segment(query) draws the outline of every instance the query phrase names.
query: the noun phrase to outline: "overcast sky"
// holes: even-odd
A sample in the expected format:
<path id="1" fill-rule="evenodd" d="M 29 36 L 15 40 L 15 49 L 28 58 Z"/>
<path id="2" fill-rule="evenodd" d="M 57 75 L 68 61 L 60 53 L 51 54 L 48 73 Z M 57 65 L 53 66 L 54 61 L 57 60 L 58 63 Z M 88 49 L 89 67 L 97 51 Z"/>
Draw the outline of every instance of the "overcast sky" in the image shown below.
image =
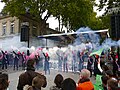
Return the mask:
<path id="1" fill-rule="evenodd" d="M 3 9 L 4 3 L 1 3 L 1 0 L 0 1 L 0 11 Z"/>

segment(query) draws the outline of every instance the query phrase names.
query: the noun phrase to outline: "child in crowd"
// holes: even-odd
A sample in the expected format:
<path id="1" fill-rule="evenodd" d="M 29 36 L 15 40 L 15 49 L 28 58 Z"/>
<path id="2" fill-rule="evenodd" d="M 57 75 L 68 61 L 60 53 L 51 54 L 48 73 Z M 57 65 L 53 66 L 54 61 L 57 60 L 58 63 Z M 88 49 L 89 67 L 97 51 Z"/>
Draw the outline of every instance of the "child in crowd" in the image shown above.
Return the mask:
<path id="1" fill-rule="evenodd" d="M 25 85 L 23 90 L 41 90 L 41 86 L 42 88 L 44 84 L 44 80 L 43 77 L 37 76 L 33 78 L 32 82 L 32 86 L 26 85 Z"/>
<path id="2" fill-rule="evenodd" d="M 50 87 L 50 90 L 61 90 L 61 85 L 63 81 L 63 76 L 61 74 L 57 74 L 54 80 L 55 86 Z"/>
<path id="3" fill-rule="evenodd" d="M 60 90 L 76 90 L 76 84 L 74 80 L 70 78 L 66 78 L 62 83 L 61 87 L 63 88 Z"/>

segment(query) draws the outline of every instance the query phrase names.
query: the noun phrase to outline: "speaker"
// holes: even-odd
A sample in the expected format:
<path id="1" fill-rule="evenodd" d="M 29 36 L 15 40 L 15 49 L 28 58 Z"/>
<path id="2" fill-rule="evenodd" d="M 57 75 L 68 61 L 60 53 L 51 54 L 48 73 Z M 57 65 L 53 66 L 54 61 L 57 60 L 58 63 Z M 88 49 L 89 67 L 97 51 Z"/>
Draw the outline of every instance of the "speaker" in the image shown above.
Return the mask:
<path id="1" fill-rule="evenodd" d="M 111 31 L 110 32 L 111 38 L 116 38 L 116 34 L 115 21 L 115 15 L 112 15 L 111 18 L 110 22 L 111 20 Z"/>
<path id="2" fill-rule="evenodd" d="M 111 38 L 116 39 L 120 38 L 120 15 L 112 15 L 111 18 L 111 28 L 110 32 Z"/>
<path id="3" fill-rule="evenodd" d="M 120 38 L 120 15 L 116 15 L 116 34 L 117 38 Z"/>
<path id="4" fill-rule="evenodd" d="M 29 39 L 29 27 L 24 25 L 21 27 L 21 42 L 24 41 L 28 41 Z"/>

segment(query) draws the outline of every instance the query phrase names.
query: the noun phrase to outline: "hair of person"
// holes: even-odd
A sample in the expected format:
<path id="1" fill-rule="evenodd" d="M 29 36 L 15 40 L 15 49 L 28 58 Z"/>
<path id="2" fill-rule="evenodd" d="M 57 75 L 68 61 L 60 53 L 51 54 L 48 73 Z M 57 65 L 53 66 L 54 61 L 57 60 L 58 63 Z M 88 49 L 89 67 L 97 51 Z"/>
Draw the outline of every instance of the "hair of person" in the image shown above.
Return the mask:
<path id="1" fill-rule="evenodd" d="M 103 70 L 105 71 L 109 70 L 109 67 L 106 65 L 102 65 Z"/>
<path id="2" fill-rule="evenodd" d="M 32 86 L 36 87 L 37 88 L 41 89 L 42 85 L 43 87 L 44 82 L 44 78 L 39 76 L 37 76 L 33 78 L 32 82 Z"/>
<path id="3" fill-rule="evenodd" d="M 84 78 L 89 78 L 90 76 L 90 71 L 86 69 L 82 69 L 80 74 L 82 74 L 80 75 Z"/>
<path id="4" fill-rule="evenodd" d="M 119 78 L 120 76 L 120 71 L 116 71 L 118 72 L 116 73 Z"/>
<path id="5" fill-rule="evenodd" d="M 74 80 L 70 78 L 66 78 L 65 81 L 64 79 L 61 85 L 62 90 L 76 90 L 76 84 Z"/>
<path id="6" fill-rule="evenodd" d="M 7 88 L 9 85 L 8 78 L 8 74 L 4 73 L 2 74 L 0 74 L 0 90 L 2 90 L 7 89 Z"/>
<path id="7" fill-rule="evenodd" d="M 61 88 L 61 84 L 63 80 L 63 76 L 61 74 L 57 74 L 54 80 L 54 82 L 58 88 Z"/>
<path id="8" fill-rule="evenodd" d="M 113 73 L 112 70 L 108 70 L 105 72 L 109 77 L 113 77 Z"/>
<path id="9" fill-rule="evenodd" d="M 109 78 L 105 75 L 104 74 L 101 78 L 103 84 L 107 85 L 107 81 Z"/>
<path id="10" fill-rule="evenodd" d="M 109 89 L 110 87 L 110 90 L 117 90 L 118 88 L 118 82 L 116 78 L 111 78 L 107 81 L 107 85 Z"/>
<path id="11" fill-rule="evenodd" d="M 33 87 L 29 85 L 25 85 L 23 88 L 23 90 L 33 90 Z"/>
<path id="12" fill-rule="evenodd" d="M 40 74 L 38 75 L 37 76 L 43 79 L 43 83 L 42 87 L 45 88 L 47 85 L 47 81 L 45 76 Z"/>
<path id="13" fill-rule="evenodd" d="M 1 75 L 0 73 L 0 78 L 2 78 L 8 81 L 8 74 L 6 73 L 2 73 Z"/>
<path id="14" fill-rule="evenodd" d="M 35 60 L 33 59 L 29 59 L 27 62 L 27 67 L 33 67 L 34 63 L 35 65 Z"/>

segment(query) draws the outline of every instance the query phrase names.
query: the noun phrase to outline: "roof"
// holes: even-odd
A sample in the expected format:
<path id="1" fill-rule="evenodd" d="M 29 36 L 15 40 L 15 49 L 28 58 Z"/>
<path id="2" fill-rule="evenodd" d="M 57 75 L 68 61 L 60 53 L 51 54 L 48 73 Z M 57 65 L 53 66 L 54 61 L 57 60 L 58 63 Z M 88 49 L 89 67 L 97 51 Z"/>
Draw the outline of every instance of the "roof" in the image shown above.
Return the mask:
<path id="1" fill-rule="evenodd" d="M 38 38 L 42 38 L 49 39 L 57 41 L 63 41 L 67 39 L 68 40 L 73 40 L 77 38 L 77 35 L 91 33 L 95 33 L 108 32 L 108 29 L 103 30 L 91 31 L 80 32 L 66 33 L 56 34 L 52 34 L 46 35 L 38 36 Z"/>

